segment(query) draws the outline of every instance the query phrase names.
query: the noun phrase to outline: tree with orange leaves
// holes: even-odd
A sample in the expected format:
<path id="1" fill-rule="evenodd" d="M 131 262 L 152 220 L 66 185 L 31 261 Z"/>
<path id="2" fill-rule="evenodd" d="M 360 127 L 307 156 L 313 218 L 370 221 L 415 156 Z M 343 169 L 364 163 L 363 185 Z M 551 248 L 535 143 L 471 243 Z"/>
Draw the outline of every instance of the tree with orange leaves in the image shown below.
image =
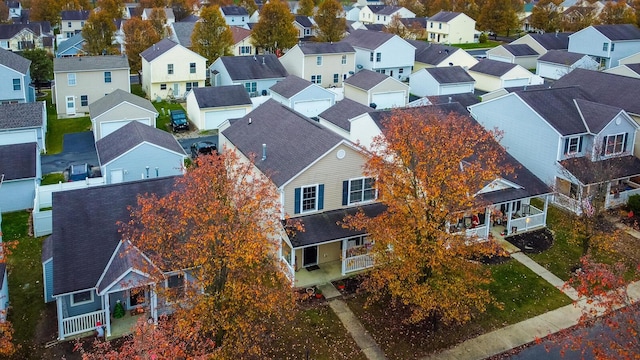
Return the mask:
<path id="1" fill-rule="evenodd" d="M 263 358 L 266 346 L 278 327 L 288 322 L 295 308 L 291 284 L 282 271 L 278 254 L 283 226 L 280 220 L 279 197 L 271 182 L 265 177 L 256 175 L 251 162 L 242 162 L 232 150 L 224 154 L 201 156 L 182 178 L 176 180 L 175 190 L 165 197 L 149 196 L 139 198 L 137 207 L 132 209 L 130 221 L 122 227 L 124 236 L 147 255 L 153 264 L 164 272 L 182 270 L 188 281 L 182 291 L 157 286 L 158 298 L 172 300 L 175 310 L 167 326 L 159 328 L 165 339 L 174 337 L 184 344 L 179 347 L 187 358 L 204 354 L 213 359 L 226 359 Z M 158 351 L 175 348 L 173 341 L 159 341 L 155 347 Z M 132 341 L 146 341 L 146 336 L 134 337 Z M 163 278 L 159 278 L 158 283 L 163 283 Z"/>
<path id="2" fill-rule="evenodd" d="M 375 178 L 381 201 L 387 206 L 387 210 L 377 217 L 369 218 L 362 213 L 345 219 L 345 225 L 366 230 L 375 242 L 372 252 L 377 264 L 363 285 L 371 292 L 370 302 L 389 295 L 393 303 L 408 306 L 411 312 L 408 322 L 418 322 L 426 319 L 448 323 L 463 323 L 484 310 L 492 298 L 486 287 L 491 278 L 487 268 L 471 259 L 496 253 L 494 242 L 477 243 L 469 241 L 464 235 L 449 233 L 447 224 L 456 220 L 462 211 L 484 206 L 472 195 L 501 174 L 501 150 L 492 133 L 485 131 L 469 117 L 453 113 L 443 114 L 431 106 L 408 110 L 395 110 L 383 122 L 383 132 L 373 140 L 370 159 L 365 166 L 365 174 Z"/>
<path id="3" fill-rule="evenodd" d="M 14 330 L 12 324 L 7 319 L 7 314 L 5 309 L 0 310 L 0 357 L 9 357 L 17 351 L 16 344 L 13 343 L 13 338 Z M 11 253 L 11 249 L 16 246 L 16 242 L 13 241 L 9 242 L 2 242 L 2 233 L 0 230 L 0 264 L 6 264 L 7 256 Z M 8 299 L 2 299 L 2 295 L 0 295 L 0 301 L 6 302 Z M 0 272 L 0 276 L 4 276 L 4 267 L 2 272 Z"/>

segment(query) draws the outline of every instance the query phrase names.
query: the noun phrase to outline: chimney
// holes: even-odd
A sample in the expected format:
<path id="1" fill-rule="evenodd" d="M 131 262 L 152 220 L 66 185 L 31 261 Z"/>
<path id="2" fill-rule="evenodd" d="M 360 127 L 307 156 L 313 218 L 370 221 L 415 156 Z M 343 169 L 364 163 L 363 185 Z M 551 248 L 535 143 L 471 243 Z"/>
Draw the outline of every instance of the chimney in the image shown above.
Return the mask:
<path id="1" fill-rule="evenodd" d="M 265 161 L 267 157 L 267 155 L 266 150 L 267 152 L 266 144 L 263 143 L 262 146 L 262 161 Z"/>

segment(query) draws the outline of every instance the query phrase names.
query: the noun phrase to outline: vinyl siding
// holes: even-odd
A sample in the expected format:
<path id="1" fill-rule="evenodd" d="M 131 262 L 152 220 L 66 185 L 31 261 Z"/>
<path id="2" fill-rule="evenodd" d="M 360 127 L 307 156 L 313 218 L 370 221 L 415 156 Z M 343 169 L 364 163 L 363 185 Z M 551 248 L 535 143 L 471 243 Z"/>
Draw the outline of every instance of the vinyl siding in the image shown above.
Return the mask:
<path id="1" fill-rule="evenodd" d="M 107 183 L 110 183 L 110 170 L 124 169 L 124 181 L 129 181 L 138 180 L 146 176 L 146 166 L 149 166 L 149 177 L 156 177 L 155 168 L 158 167 L 160 177 L 176 175 L 182 175 L 183 158 L 187 155 L 179 155 L 169 151 L 147 143 L 143 143 L 122 156 L 102 166 L 103 176 L 107 176 Z"/>
<path id="2" fill-rule="evenodd" d="M 88 95 L 88 105 L 117 89 L 121 89 L 130 93 L 130 81 L 128 69 L 105 69 L 96 71 L 60 72 L 54 74 L 55 84 L 56 110 L 58 115 L 62 116 L 66 115 L 66 96 L 74 96 L 75 100 L 76 114 L 89 113 L 89 106 L 81 106 L 81 95 Z M 76 86 L 68 86 L 67 73 L 76 73 Z M 104 71 L 111 71 L 111 83 L 104 83 Z"/>
<path id="3" fill-rule="evenodd" d="M 102 135 L 100 129 L 100 123 L 110 121 L 133 120 L 133 119 L 138 120 L 147 119 L 152 126 L 155 127 L 155 122 L 156 114 L 134 105 L 127 103 L 121 103 L 97 117 L 92 119 L 94 135 L 96 139 L 101 139 Z"/>
<path id="4" fill-rule="evenodd" d="M 101 302 L 101 297 L 96 294 L 94 289 L 90 289 L 93 293 L 93 302 L 85 304 L 75 306 L 71 306 L 72 295 L 66 295 L 62 297 L 68 310 L 68 317 L 76 316 L 100 310 L 102 305 Z"/>
<path id="5" fill-rule="evenodd" d="M 29 90 L 30 79 L 27 76 L 7 67 L 0 65 L 0 78 L 4 80 L 0 84 L 0 101 L 17 101 L 21 103 L 28 101 L 27 94 Z M 20 79 L 20 90 L 14 90 L 13 79 Z"/>
<path id="6" fill-rule="evenodd" d="M 8 212 L 28 209 L 33 207 L 33 203 L 35 194 L 35 178 L 21 180 L 9 181 L 3 182 L 0 191 L 0 211 L 4 212 Z"/>
<path id="7" fill-rule="evenodd" d="M 195 53 L 179 45 L 177 45 L 155 59 L 150 63 L 143 60 L 142 64 L 143 70 L 143 88 L 148 89 L 147 94 L 152 100 L 159 97 L 164 99 L 168 97 L 169 91 L 173 92 L 173 84 L 179 84 L 179 95 L 176 97 L 184 97 L 186 90 L 186 82 L 198 82 L 199 88 L 205 85 L 207 66 L 206 59 Z M 190 73 L 190 63 L 196 63 L 196 73 Z M 173 63 L 173 74 L 168 74 L 168 65 Z M 160 90 L 160 84 L 167 84 L 167 90 Z M 149 70 L 145 74 L 145 67 Z"/>
<path id="8" fill-rule="evenodd" d="M 355 72 L 355 53 L 348 53 L 345 66 L 341 64 L 343 54 L 333 54 L 311 55 L 304 57 L 304 62 L 302 66 L 303 71 L 302 76 L 296 75 L 310 81 L 312 75 L 322 75 L 322 87 L 340 86 L 343 82 L 343 75 L 350 76 L 349 72 Z M 334 74 L 339 74 L 339 79 L 338 83 L 334 83 L 333 80 Z M 317 56 L 322 56 L 322 65 L 317 65 Z M 290 70 L 283 64 L 288 71 Z"/>
<path id="9" fill-rule="evenodd" d="M 55 300 L 52 295 L 53 293 L 53 259 L 43 263 L 43 274 L 45 283 L 44 292 L 44 299 L 45 303 L 51 302 Z"/>

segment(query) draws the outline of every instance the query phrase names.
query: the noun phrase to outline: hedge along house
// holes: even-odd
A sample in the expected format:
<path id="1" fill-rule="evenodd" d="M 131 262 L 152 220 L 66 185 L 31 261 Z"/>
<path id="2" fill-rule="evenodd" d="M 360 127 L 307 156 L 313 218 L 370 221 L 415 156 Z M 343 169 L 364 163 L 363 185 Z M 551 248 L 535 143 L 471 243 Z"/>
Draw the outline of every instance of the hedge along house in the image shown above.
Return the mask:
<path id="1" fill-rule="evenodd" d="M 355 214 L 360 208 L 372 217 L 384 210 L 383 204 L 377 203 L 377 192 L 372 178 L 366 178 L 362 171 L 367 158 L 355 145 L 295 111 L 272 100 L 268 100 L 246 116 L 231 122 L 230 126 L 221 132 L 220 139 L 221 148 L 225 151 L 237 151 L 240 157 L 248 161 L 255 155 L 255 167 L 259 173 L 268 176 L 280 195 L 280 215 L 283 221 L 287 215 L 301 223 L 306 230 L 289 237 L 282 234 L 280 257 L 290 279 L 295 287 L 301 287 L 323 283 L 372 266 L 374 261 L 368 254 L 371 242 L 364 231 L 356 231 L 342 227 L 340 221 L 348 214 Z"/>

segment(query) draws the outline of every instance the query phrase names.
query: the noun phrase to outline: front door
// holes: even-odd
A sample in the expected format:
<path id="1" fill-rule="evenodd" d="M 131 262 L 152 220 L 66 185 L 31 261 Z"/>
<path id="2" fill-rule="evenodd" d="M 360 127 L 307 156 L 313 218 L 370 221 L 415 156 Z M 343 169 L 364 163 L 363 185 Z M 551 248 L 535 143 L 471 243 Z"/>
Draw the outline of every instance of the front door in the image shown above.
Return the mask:
<path id="1" fill-rule="evenodd" d="M 178 97 L 180 92 L 179 91 L 179 83 L 174 83 L 173 90 L 173 95 L 174 97 Z"/>
<path id="2" fill-rule="evenodd" d="M 312 266 L 312 265 L 316 265 L 318 261 L 318 250 L 317 246 L 311 246 L 313 247 L 308 247 L 303 249 L 303 267 Z"/>
<path id="3" fill-rule="evenodd" d="M 75 97 L 73 96 L 66 96 L 66 114 L 69 115 L 74 115 L 76 114 L 75 107 Z"/>

